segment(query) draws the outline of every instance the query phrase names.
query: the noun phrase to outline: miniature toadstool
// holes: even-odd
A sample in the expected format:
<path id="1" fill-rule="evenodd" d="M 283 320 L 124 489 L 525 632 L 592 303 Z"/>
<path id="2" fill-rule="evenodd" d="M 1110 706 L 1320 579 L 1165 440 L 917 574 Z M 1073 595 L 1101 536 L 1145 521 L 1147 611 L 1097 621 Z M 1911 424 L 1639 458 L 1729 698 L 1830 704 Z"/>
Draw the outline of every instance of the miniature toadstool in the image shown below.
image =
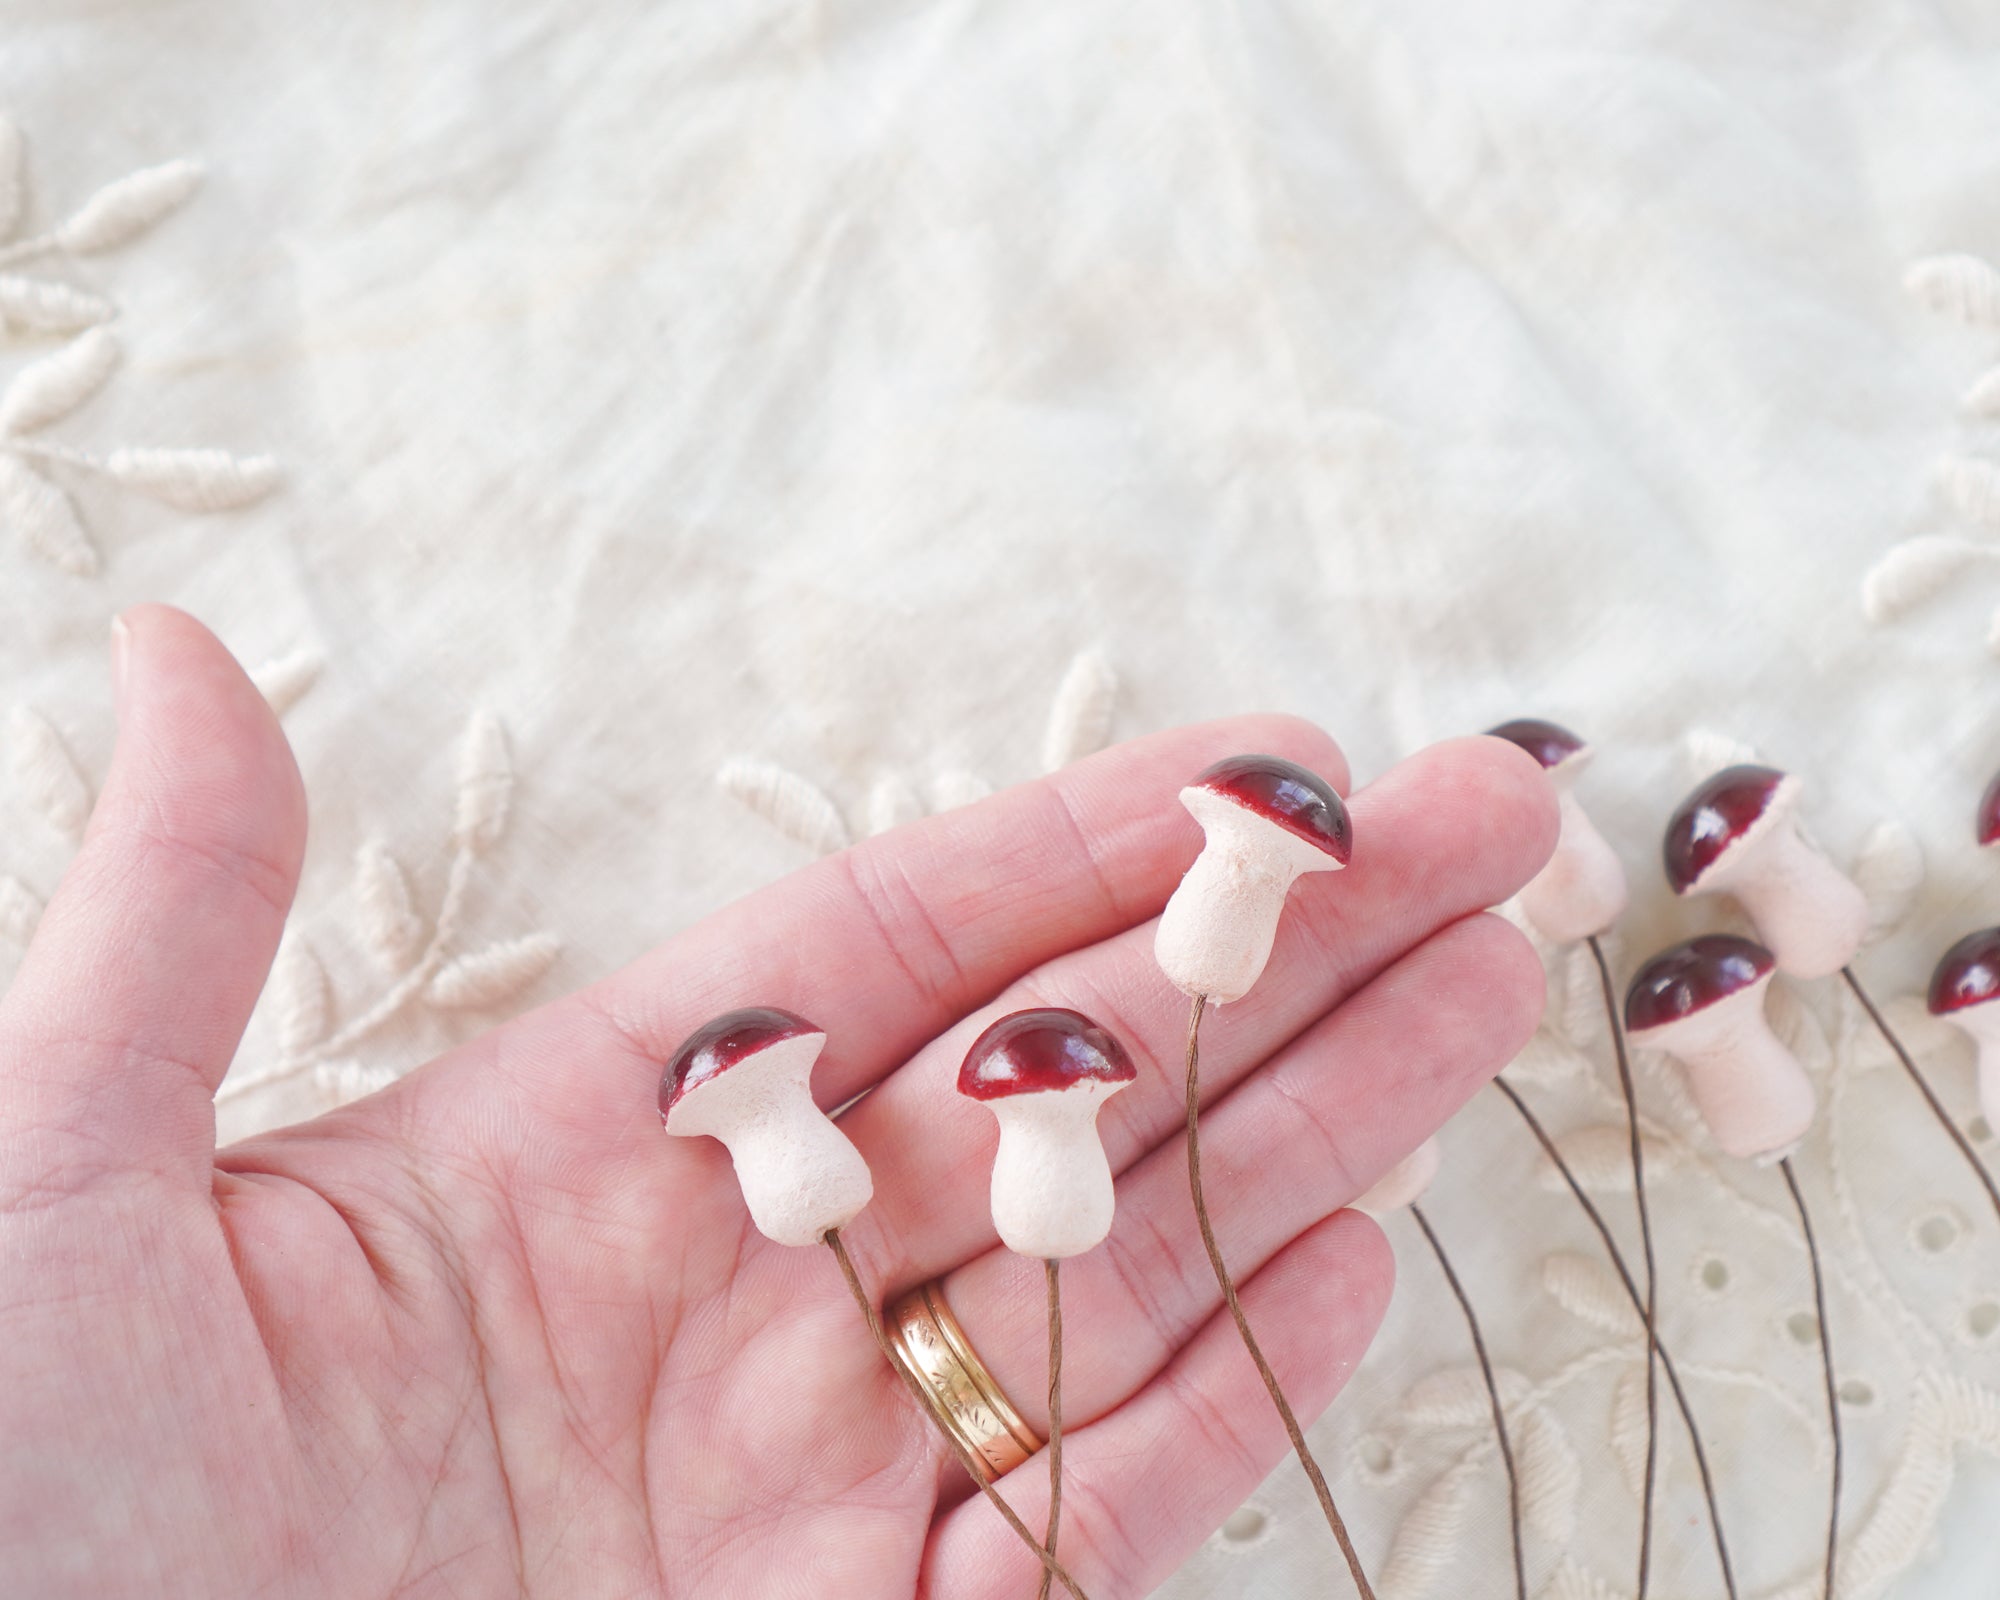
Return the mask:
<path id="1" fill-rule="evenodd" d="M 1006 1247 L 1025 1256 L 1054 1261 L 1086 1252 L 1102 1241 L 1111 1227 L 1114 1205 L 1113 1176 L 1095 1125 L 1103 1101 L 1135 1081 L 1138 1073 L 1117 1038 L 1077 1011 L 1051 1008 L 1020 1011 L 1001 1018 L 979 1035 L 964 1060 L 956 1083 L 960 1093 L 988 1105 L 999 1125 L 1000 1138 L 991 1181 L 991 1206 L 996 1229 Z"/>
<path id="2" fill-rule="evenodd" d="M 1169 901 L 1156 933 L 1155 954 L 1162 971 L 1182 992 L 1220 1005 L 1240 997 L 1255 984 L 1268 960 L 1288 890 L 1299 874 L 1345 868 L 1352 854 L 1351 825 L 1343 801 L 1326 782 L 1300 765 L 1271 755 L 1243 755 L 1215 763 L 1179 792 L 1181 801 L 1205 831 L 1204 847 Z"/>
<path id="3" fill-rule="evenodd" d="M 1969 934 L 1955 943 L 1937 963 L 1928 994 L 1928 1010 L 1966 1033 L 1977 1046 L 1980 1105 L 1990 1124 L 2000 1127 L 2000 1003 L 2000 940 L 2000 928 L 1989 928 Z"/>
<path id="4" fill-rule="evenodd" d="M 1815 1092 L 1802 1066 L 1771 1030 L 1764 1014 L 1764 997 L 1776 968 L 1773 953 L 1748 939 L 1720 934 L 1699 936 L 1660 953 L 1638 971 L 1627 993 L 1624 1022 L 1634 1043 L 1660 1050 L 1681 1060 L 1702 1117 L 1726 1153 L 1767 1163 L 1787 1155 L 1803 1136 L 1815 1112 Z"/>
<path id="5" fill-rule="evenodd" d="M 1668 826 L 1664 847 L 1666 876 L 1677 895 L 1730 892 L 1740 900 L 1781 971 L 1804 979 L 1837 973 L 1855 956 L 1867 931 L 1869 912 L 1863 892 L 1801 835 L 1795 818 L 1803 786 L 1797 778 L 1767 767 L 1744 765 L 1720 771 L 1696 788 L 1677 808 Z"/>
<path id="6" fill-rule="evenodd" d="M 679 1136 L 714 1136 L 728 1147 L 752 1221 L 773 1242 L 793 1246 L 816 1244 L 863 1210 L 873 1194 L 870 1171 L 857 1149 L 814 1102 L 810 1087 L 811 1071 L 826 1041 L 822 1030 L 795 1015 L 775 1008 L 753 1007 L 720 1015 L 690 1036 L 669 1061 L 660 1083 L 659 1108 L 667 1132 Z"/>
<path id="7" fill-rule="evenodd" d="M 1520 892 L 1521 909 L 1537 932 L 1553 943 L 1569 943 L 1605 932 L 1624 911 L 1628 896 L 1626 876 L 1619 859 L 1573 795 L 1574 784 L 1595 753 L 1582 739 L 1558 725 L 1536 719 L 1517 719 L 1489 731 L 1526 751 L 1540 763 L 1559 796 L 1560 831 L 1554 852 L 1539 874 Z"/>

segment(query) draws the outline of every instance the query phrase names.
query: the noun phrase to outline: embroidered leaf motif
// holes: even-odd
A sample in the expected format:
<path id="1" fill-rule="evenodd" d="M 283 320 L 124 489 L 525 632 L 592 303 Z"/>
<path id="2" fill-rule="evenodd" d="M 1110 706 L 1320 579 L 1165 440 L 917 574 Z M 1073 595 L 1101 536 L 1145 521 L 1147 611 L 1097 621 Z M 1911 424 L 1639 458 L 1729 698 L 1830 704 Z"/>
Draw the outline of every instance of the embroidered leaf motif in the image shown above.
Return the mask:
<path id="1" fill-rule="evenodd" d="M 466 1009 L 498 1005 L 540 979 L 553 965 L 562 951 L 562 943 L 553 933 L 539 932 L 505 941 L 451 961 L 432 977 L 425 991 L 431 1004 L 441 1009 Z"/>
<path id="2" fill-rule="evenodd" d="M 53 232 L 59 247 L 81 256 L 114 248 L 138 236 L 183 204 L 202 179 L 202 168 L 194 161 L 179 159 L 131 173 L 97 191 Z"/>
<path id="3" fill-rule="evenodd" d="M 1043 771 L 1054 772 L 1103 747 L 1108 740 L 1118 687 L 1116 676 L 1107 659 L 1095 651 L 1087 651 L 1074 658 L 1057 692 L 1047 724 L 1042 754 Z"/>
<path id="4" fill-rule="evenodd" d="M 1918 260 L 1905 272 L 1904 287 L 1926 309 L 1978 327 L 2000 327 L 2000 275 L 1986 261 L 1968 254 L 1943 254 Z"/>
<path id="5" fill-rule="evenodd" d="M 850 842 L 847 826 L 830 798 L 820 789 L 792 771 L 767 761 L 740 758 L 727 762 L 716 776 L 719 788 L 795 840 L 824 855 L 846 847 Z"/>
<path id="6" fill-rule="evenodd" d="M 1867 572 L 1862 585 L 1863 610 L 1870 622 L 1887 623 L 1939 593 L 1955 576 L 1991 554 L 1987 548 L 1959 536 L 1925 535 L 1912 538 L 1893 547 Z"/>
<path id="7" fill-rule="evenodd" d="M 1534 1035 L 1521 1053 L 1504 1071 L 1509 1082 L 1517 1087 L 1552 1088 L 1590 1074 L 1590 1061 L 1574 1047 L 1544 1030 Z"/>
<path id="8" fill-rule="evenodd" d="M 870 834 L 881 834 L 918 819 L 923 815 L 922 803 L 909 784 L 895 774 L 885 774 L 876 780 L 871 790 L 868 811 Z"/>
<path id="9" fill-rule="evenodd" d="M 361 847 L 357 855 L 355 892 L 360 911 L 364 940 L 385 969 L 393 973 L 406 970 L 423 945 L 424 926 L 415 909 L 407 877 L 397 861 L 380 839 L 369 839 Z"/>
<path id="10" fill-rule="evenodd" d="M 27 799 L 52 825 L 71 837 L 80 836 L 92 806 L 91 788 L 54 727 L 36 710 L 24 705 L 13 708 L 9 728 L 13 770 Z"/>
<path id="11" fill-rule="evenodd" d="M 314 1068 L 314 1086 L 335 1105 L 343 1105 L 387 1087 L 397 1081 L 398 1075 L 393 1069 L 385 1066 L 367 1067 L 351 1058 L 318 1062 Z"/>
<path id="12" fill-rule="evenodd" d="M 1560 1422 L 1546 1409 L 1538 1408 L 1525 1415 L 1516 1427 L 1521 1508 L 1525 1522 L 1558 1547 L 1566 1545 L 1574 1534 L 1582 1483 L 1581 1467 L 1576 1452 Z"/>
<path id="13" fill-rule="evenodd" d="M 268 495 L 279 483 L 280 473 L 276 459 L 267 456 L 237 457 L 216 449 L 143 449 L 115 449 L 105 461 L 104 469 L 115 481 L 185 510 L 208 512 L 242 507 Z"/>
<path id="14" fill-rule="evenodd" d="M 1608 1039 L 1608 1022 L 1598 969 L 1586 943 L 1571 945 L 1563 960 L 1563 1007 L 1560 1017 L 1561 1034 L 1569 1043 L 1583 1050 L 1589 1050 Z"/>
<path id="15" fill-rule="evenodd" d="M 1566 1557 L 1541 1595 L 1540 1600 L 1623 1600 L 1619 1592 L 1603 1580 Z"/>
<path id="16" fill-rule="evenodd" d="M 943 812 L 974 803 L 992 794 L 992 786 L 976 774 L 961 770 L 951 770 L 938 775 L 929 786 L 933 812 Z"/>
<path id="17" fill-rule="evenodd" d="M 1555 1252 L 1544 1258 L 1541 1275 L 1543 1287 L 1557 1303 L 1577 1318 L 1605 1332 L 1628 1335 L 1642 1328 L 1638 1317 L 1611 1271 L 1594 1259 L 1568 1252 Z"/>
<path id="18" fill-rule="evenodd" d="M 42 902 L 27 886 L 12 876 L 0 874 L 0 939 L 23 948 L 30 942 L 42 912 Z"/>
<path id="19" fill-rule="evenodd" d="M 1445 1472 L 1426 1489 L 1399 1526 L 1388 1557 L 1379 1571 L 1376 1587 L 1383 1600 L 1421 1600 L 1455 1562 L 1466 1510 L 1473 1469 L 1463 1463 Z"/>
<path id="20" fill-rule="evenodd" d="M 1958 513 L 1969 520 L 1991 527 L 2000 527 L 2000 469 L 1986 461 L 1965 457 L 1948 457 L 1938 465 L 1938 480 L 1945 497 Z"/>
<path id="21" fill-rule="evenodd" d="M 0 321 L 17 330 L 32 333 L 73 333 L 109 320 L 115 312 L 111 304 L 101 297 L 67 285 L 0 272 Z"/>
<path id="22" fill-rule="evenodd" d="M 1864 840 L 1854 864 L 1854 877 L 1869 904 L 1869 941 L 1874 942 L 1894 931 L 1907 918 L 1924 883 L 1925 865 L 1922 850 L 1911 830 L 1899 820 L 1887 819 L 1877 825 Z"/>
<path id="23" fill-rule="evenodd" d="M 275 962 L 271 980 L 271 1004 L 280 1058 L 291 1061 L 303 1056 L 326 1037 L 329 1030 L 330 991 L 324 968 L 303 939 L 288 940 Z"/>
<path id="24" fill-rule="evenodd" d="M 1398 1408 L 1400 1419 L 1413 1426 L 1430 1429 L 1491 1426 L 1491 1405 L 1482 1374 L 1477 1366 L 1455 1366 L 1428 1375 L 1410 1387 Z M 1530 1386 L 1520 1373 L 1497 1367 L 1494 1380 L 1505 1407 L 1510 1409 L 1526 1397 Z"/>
<path id="25" fill-rule="evenodd" d="M 24 190 L 22 181 L 23 151 L 22 138 L 16 125 L 0 115 L 0 240 L 10 237 L 18 226 L 23 206 Z"/>
<path id="26" fill-rule="evenodd" d="M 1754 747 L 1734 737 L 1706 727 L 1696 727 L 1685 734 L 1683 740 L 1683 761 L 1691 782 L 1697 782 L 1724 769 L 1735 765 L 1756 763 L 1759 758 Z"/>
<path id="27" fill-rule="evenodd" d="M 108 331 L 93 327 L 51 354 L 23 368 L 0 397 L 0 433 L 17 435 L 27 433 L 67 415 L 90 399 L 107 382 L 119 359 L 119 347 Z"/>
<path id="28" fill-rule="evenodd" d="M 300 649 L 266 663 L 250 674 L 253 682 L 276 715 L 282 716 L 315 684 L 324 666 L 323 658 L 308 649 Z"/>
<path id="29" fill-rule="evenodd" d="M 1963 408 L 1972 413 L 1985 416 L 2000 415 L 2000 367 L 1995 367 L 1982 374 L 1967 391 L 1962 400 Z"/>
<path id="30" fill-rule="evenodd" d="M 483 708 L 475 712 L 468 725 L 459 753 L 454 831 L 455 843 L 480 854 L 497 842 L 506 826 L 513 782 L 513 768 L 503 725 L 495 714 Z"/>
<path id="31" fill-rule="evenodd" d="M 1591 1193 L 1631 1193 L 1633 1186 L 1628 1130 L 1623 1124 L 1607 1124 L 1573 1130 L 1554 1140 L 1557 1148 L 1584 1188 Z M 1682 1164 L 1681 1152 L 1642 1133 L 1641 1148 L 1648 1185 L 1671 1176 Z M 1553 1163 L 1542 1160 L 1538 1176 L 1539 1186 L 1550 1192 L 1566 1192 L 1568 1186 Z"/>
<path id="32" fill-rule="evenodd" d="M 83 530 L 70 498 L 62 489 L 17 457 L 0 451 L 0 521 L 12 527 L 31 549 L 61 570 L 79 577 L 93 576 L 98 570 L 98 555 Z"/>

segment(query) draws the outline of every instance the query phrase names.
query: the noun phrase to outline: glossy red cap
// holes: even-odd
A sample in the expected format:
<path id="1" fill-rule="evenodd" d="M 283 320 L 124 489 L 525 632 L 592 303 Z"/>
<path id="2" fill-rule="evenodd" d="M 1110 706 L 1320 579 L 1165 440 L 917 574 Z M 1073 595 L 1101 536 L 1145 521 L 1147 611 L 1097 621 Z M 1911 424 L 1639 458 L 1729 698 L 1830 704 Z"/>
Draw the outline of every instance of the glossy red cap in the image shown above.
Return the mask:
<path id="1" fill-rule="evenodd" d="M 1193 779 L 1193 786 L 1210 790 L 1275 823 L 1327 853 L 1345 866 L 1352 855 L 1352 827 L 1344 804 L 1329 784 L 1306 768 L 1282 758 L 1268 755 L 1243 755 L 1219 761 Z"/>
<path id="2" fill-rule="evenodd" d="M 1529 718 L 1513 720 L 1488 730 L 1489 736 L 1500 738 L 1514 744 L 1535 758 L 1544 769 L 1552 769 L 1586 748 L 1584 741 L 1567 729 L 1547 721 Z"/>
<path id="3" fill-rule="evenodd" d="M 2000 775 L 1996 775 L 1986 788 L 1980 802 L 1976 822 L 1977 840 L 1982 847 L 2000 843 Z"/>
<path id="4" fill-rule="evenodd" d="M 2000 994 L 2000 927 L 1973 932 L 1956 942 L 1938 962 L 1928 994 L 1928 1010 L 1940 1016 L 1988 1002 Z"/>
<path id="5" fill-rule="evenodd" d="M 1686 797 L 1670 819 L 1665 837 L 1664 858 L 1666 877 L 1676 893 L 1686 894 L 1729 845 L 1742 836 L 1763 815 L 1785 774 L 1773 768 L 1740 764 L 1713 775 Z"/>
<path id="6" fill-rule="evenodd" d="M 667 1064 L 659 1089 L 659 1109 L 663 1120 L 683 1096 L 783 1039 L 823 1033 L 822 1029 L 800 1017 L 777 1008 L 753 1007 L 735 1010 L 716 1017 L 686 1039 Z"/>
<path id="7" fill-rule="evenodd" d="M 989 1026 L 972 1045 L 960 1069 L 957 1085 L 960 1094 L 986 1102 L 1027 1093 L 1061 1091 L 1087 1080 L 1120 1083 L 1136 1080 L 1137 1072 L 1118 1039 L 1083 1014 L 1065 1008 L 1025 1010 L 1007 1015 Z"/>
<path id="8" fill-rule="evenodd" d="M 1625 1000 L 1626 1029 L 1635 1034 L 1680 1020 L 1748 988 L 1775 970 L 1773 953 L 1750 940 L 1731 935 L 1704 935 L 1674 946 L 1653 958 L 1634 976 Z"/>

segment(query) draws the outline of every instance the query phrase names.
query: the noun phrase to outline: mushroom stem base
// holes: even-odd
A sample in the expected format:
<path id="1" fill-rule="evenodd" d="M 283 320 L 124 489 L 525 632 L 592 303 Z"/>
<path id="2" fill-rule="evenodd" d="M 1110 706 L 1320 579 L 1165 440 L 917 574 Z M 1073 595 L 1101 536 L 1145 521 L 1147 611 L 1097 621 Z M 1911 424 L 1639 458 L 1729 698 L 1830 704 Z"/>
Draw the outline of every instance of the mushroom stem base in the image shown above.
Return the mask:
<path id="1" fill-rule="evenodd" d="M 1301 1427 L 1251 1329 L 1214 1234 L 1205 1199 L 1201 1175 L 1198 1129 L 1199 1109 L 1199 1030 L 1208 997 L 1198 994 L 1193 999 L 1189 1019 L 1186 1058 L 1186 1119 L 1190 1183 L 1194 1208 L 1206 1252 L 1232 1318 L 1283 1423 L 1295 1453 L 1311 1483 L 1330 1528 L 1344 1556 L 1361 1600 L 1377 1600 L 1343 1520 L 1338 1512 L 1322 1472 L 1308 1446 Z"/>

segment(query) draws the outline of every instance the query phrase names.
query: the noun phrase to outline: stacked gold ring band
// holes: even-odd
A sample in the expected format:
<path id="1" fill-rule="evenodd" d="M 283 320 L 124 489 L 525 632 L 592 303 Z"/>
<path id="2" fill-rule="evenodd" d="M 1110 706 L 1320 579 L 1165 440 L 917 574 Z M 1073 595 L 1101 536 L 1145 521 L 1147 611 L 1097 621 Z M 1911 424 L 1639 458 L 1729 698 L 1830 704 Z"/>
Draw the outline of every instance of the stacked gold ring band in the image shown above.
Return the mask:
<path id="1" fill-rule="evenodd" d="M 1001 1476 L 1030 1457 L 1043 1446 L 978 1357 L 945 1300 L 940 1283 L 933 1281 L 910 1291 L 888 1310 L 891 1342 L 903 1366 L 917 1378 L 939 1419 L 986 1467 L 992 1477 Z"/>

